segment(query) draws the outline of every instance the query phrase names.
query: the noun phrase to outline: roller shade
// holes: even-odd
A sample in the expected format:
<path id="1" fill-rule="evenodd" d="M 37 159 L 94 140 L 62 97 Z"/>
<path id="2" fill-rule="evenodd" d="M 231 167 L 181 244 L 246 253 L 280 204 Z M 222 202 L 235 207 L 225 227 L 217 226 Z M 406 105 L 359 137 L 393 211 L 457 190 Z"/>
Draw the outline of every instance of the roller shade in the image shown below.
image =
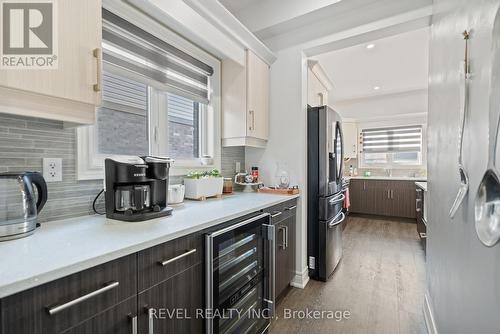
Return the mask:
<path id="1" fill-rule="evenodd" d="M 400 152 L 421 152 L 422 146 L 422 126 L 403 126 L 397 127 L 371 129 L 363 129 L 361 133 L 362 148 L 364 153 L 377 153 Z"/>
<path id="2" fill-rule="evenodd" d="M 168 91 L 202 103 L 207 103 L 209 98 L 209 78 L 213 73 L 213 68 L 201 61 L 169 44 L 163 40 L 132 24 L 103 8 L 103 60 L 107 63 L 133 73 L 135 78 L 143 78 L 145 83 L 154 83 L 158 86 L 164 86 Z"/>

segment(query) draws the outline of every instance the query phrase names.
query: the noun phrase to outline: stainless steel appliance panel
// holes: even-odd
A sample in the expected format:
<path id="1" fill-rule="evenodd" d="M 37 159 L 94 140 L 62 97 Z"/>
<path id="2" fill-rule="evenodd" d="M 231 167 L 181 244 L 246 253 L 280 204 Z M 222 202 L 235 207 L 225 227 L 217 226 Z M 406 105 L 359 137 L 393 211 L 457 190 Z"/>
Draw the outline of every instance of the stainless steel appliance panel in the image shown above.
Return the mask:
<path id="1" fill-rule="evenodd" d="M 345 215 L 341 210 L 338 215 L 329 221 L 320 221 L 319 223 L 320 235 L 324 236 L 320 241 L 320 262 L 324 262 L 324 266 L 320 267 L 319 274 L 319 279 L 326 281 L 333 273 L 341 259 L 343 252 L 342 233 Z"/>

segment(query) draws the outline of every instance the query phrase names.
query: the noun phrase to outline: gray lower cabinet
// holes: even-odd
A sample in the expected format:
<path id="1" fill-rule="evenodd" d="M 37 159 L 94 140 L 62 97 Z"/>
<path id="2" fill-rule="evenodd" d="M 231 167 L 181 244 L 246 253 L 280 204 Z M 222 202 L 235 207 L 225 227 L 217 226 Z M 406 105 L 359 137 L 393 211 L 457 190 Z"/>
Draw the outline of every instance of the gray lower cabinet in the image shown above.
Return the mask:
<path id="1" fill-rule="evenodd" d="M 133 334 L 160 333 L 191 334 L 204 333 L 204 319 L 196 316 L 198 310 L 203 310 L 205 293 L 204 250 L 204 234 L 198 232 L 62 278 L 22 292 L 0 299 L 0 334 L 114 334 L 129 333 Z M 276 254 L 276 296 L 281 296 L 293 278 L 294 273 L 295 255 L 296 200 L 292 200 L 263 211 L 273 212 L 276 217 L 273 221 L 277 231 Z"/>
<path id="2" fill-rule="evenodd" d="M 137 305 L 137 297 L 133 297 L 94 317 L 62 333 L 65 334 L 123 334 L 128 333 L 133 334 L 137 325 L 137 315 L 136 311 Z"/>
<path id="3" fill-rule="evenodd" d="M 277 300 L 281 299 L 286 291 L 295 274 L 295 242 L 296 227 L 295 229 L 296 216 L 293 215 L 275 225 L 277 239 L 275 249 L 276 256 L 275 287 Z"/>
<path id="4" fill-rule="evenodd" d="M 350 212 L 355 213 L 407 218 L 416 219 L 415 196 L 415 186 L 413 181 L 372 180 L 351 179 L 349 188 L 350 192 L 350 204 L 351 202 Z"/>
<path id="5" fill-rule="evenodd" d="M 279 301 L 283 298 L 287 291 L 287 289 L 295 275 L 295 254 L 296 250 L 295 246 L 296 230 L 296 214 L 297 200 L 294 199 L 269 208 L 263 211 L 271 213 L 271 221 L 275 228 L 275 292 L 276 300 Z"/>
<path id="6" fill-rule="evenodd" d="M 124 257 L 57 280 L 19 293 L 0 300 L 1 307 L 0 322 L 0 332 L 4 334 L 17 334 L 60 333 L 90 319 L 128 299 L 137 295 L 137 271 L 136 258 L 135 254 L 130 256 Z"/>
<path id="7" fill-rule="evenodd" d="M 204 325 L 203 318 L 196 313 L 203 309 L 204 294 L 203 265 L 200 263 L 172 277 L 166 281 L 147 290 L 139 294 L 138 302 L 139 314 L 139 333 L 179 333 L 181 334 L 202 333 Z"/>

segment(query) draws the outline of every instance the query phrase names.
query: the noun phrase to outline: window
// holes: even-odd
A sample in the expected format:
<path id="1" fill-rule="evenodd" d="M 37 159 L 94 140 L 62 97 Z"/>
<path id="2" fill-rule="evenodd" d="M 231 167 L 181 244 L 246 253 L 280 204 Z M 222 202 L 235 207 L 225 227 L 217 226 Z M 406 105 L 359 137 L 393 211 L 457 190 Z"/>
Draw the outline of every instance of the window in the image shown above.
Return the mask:
<path id="1" fill-rule="evenodd" d="M 218 102 L 220 70 L 220 62 L 196 47 L 145 17 L 140 21 L 149 26 L 143 28 L 139 27 L 108 11 L 103 8 L 103 80 L 102 105 L 97 109 L 95 125 L 78 129 L 78 179 L 97 179 L 103 177 L 103 162 L 106 157 L 115 156 L 131 156 L 152 155 L 169 156 L 175 160 L 172 170 L 172 175 L 181 175 L 193 168 L 220 168 L 220 147 L 214 144 L 220 141 L 219 127 L 220 109 Z M 169 38 L 163 39 L 156 36 L 163 34 Z M 174 46 L 175 42 L 182 46 L 183 50 Z"/>
<path id="2" fill-rule="evenodd" d="M 363 129 L 360 134 L 362 145 L 361 167 L 365 167 L 418 166 L 422 165 L 422 147 L 423 143 L 422 126 L 406 126 L 385 128 L 369 129 Z"/>

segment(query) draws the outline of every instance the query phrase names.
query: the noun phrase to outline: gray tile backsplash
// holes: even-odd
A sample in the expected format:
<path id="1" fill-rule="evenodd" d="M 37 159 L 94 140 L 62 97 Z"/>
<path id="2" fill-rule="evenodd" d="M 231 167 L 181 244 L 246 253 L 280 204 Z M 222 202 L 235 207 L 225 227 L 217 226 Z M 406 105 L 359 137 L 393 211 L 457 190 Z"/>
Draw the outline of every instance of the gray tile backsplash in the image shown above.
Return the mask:
<path id="1" fill-rule="evenodd" d="M 42 157 L 63 158 L 63 182 L 48 183 L 49 199 L 40 216 L 40 222 L 93 214 L 92 203 L 95 196 L 102 188 L 102 181 L 98 180 L 84 181 L 78 181 L 76 173 L 76 128 L 64 128 L 62 122 L 17 116 L 0 114 L 0 172 L 29 170 L 34 171 L 42 171 Z M 234 176 L 234 161 L 240 161 L 244 167 L 245 151 L 243 147 L 222 148 L 222 174 L 227 177 Z M 172 183 L 179 183 L 182 178 L 173 178 Z M 102 201 L 99 206 L 102 211 Z"/>

